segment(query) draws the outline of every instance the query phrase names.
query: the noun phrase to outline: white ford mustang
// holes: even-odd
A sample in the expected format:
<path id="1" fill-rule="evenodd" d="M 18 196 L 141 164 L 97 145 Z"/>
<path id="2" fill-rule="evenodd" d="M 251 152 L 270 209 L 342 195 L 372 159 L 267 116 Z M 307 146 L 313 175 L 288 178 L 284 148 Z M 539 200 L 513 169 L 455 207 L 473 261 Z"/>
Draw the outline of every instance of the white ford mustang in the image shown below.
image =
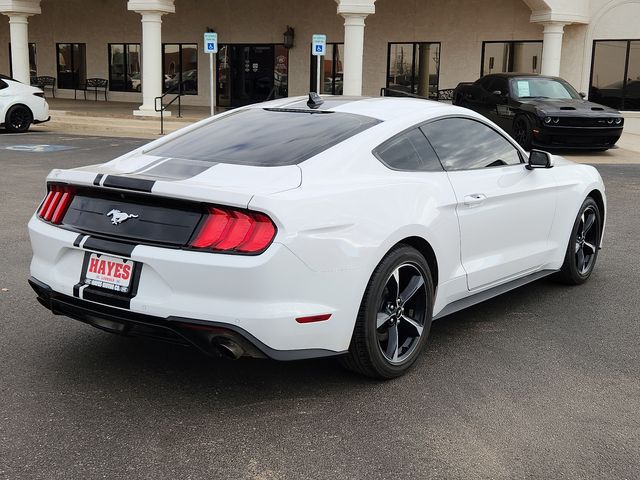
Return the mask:
<path id="1" fill-rule="evenodd" d="M 26 132 L 32 124 L 43 123 L 49 121 L 49 106 L 44 98 L 44 94 L 42 90 L 38 88 L 23 84 L 9 77 L 0 74 L 0 126 L 4 126 L 8 130 L 12 132 L 21 133 Z"/>
<path id="2" fill-rule="evenodd" d="M 400 376 L 413 364 L 426 343 L 431 321 L 552 273 L 572 285 L 586 281 L 594 268 L 604 228 L 606 199 L 603 183 L 596 169 L 538 151 L 528 154 L 494 124 L 468 109 L 416 99 L 323 97 L 313 94 L 308 98 L 290 98 L 238 109 L 198 123 L 102 165 L 50 172 L 47 195 L 28 225 L 34 253 L 30 281 L 41 304 L 53 311 L 115 333 L 150 336 L 196 346 L 203 351 L 236 358 L 243 355 L 284 360 L 340 355 L 345 366 L 376 378 Z"/>

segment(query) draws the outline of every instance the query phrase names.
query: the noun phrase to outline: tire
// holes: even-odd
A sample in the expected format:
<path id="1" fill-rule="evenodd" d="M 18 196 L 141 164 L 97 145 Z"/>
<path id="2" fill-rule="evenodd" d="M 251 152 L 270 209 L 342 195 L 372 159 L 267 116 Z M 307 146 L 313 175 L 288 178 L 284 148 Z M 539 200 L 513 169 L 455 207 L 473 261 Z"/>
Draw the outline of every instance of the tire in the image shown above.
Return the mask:
<path id="1" fill-rule="evenodd" d="M 8 110 L 5 119 L 5 128 L 9 131 L 15 133 L 22 133 L 27 132 L 33 121 L 33 115 L 30 109 L 23 105 L 15 105 Z"/>
<path id="2" fill-rule="evenodd" d="M 378 379 L 391 379 L 402 375 L 408 371 L 418 358 L 426 343 L 431 324 L 434 288 L 430 269 L 424 257 L 415 249 L 406 245 L 400 245 L 389 252 L 374 270 L 362 300 L 348 354 L 340 359 L 343 366 L 355 372 Z"/>
<path id="3" fill-rule="evenodd" d="M 528 117 L 521 115 L 514 120 L 512 131 L 513 129 L 513 137 L 525 150 L 530 151 L 532 147 L 532 127 L 531 122 Z"/>
<path id="4" fill-rule="evenodd" d="M 557 278 L 560 282 L 570 285 L 580 285 L 587 281 L 591 275 L 596 263 L 602 228 L 601 212 L 596 202 L 591 197 L 587 197 L 581 207 L 573 226 L 565 255 L 565 259 Z"/>

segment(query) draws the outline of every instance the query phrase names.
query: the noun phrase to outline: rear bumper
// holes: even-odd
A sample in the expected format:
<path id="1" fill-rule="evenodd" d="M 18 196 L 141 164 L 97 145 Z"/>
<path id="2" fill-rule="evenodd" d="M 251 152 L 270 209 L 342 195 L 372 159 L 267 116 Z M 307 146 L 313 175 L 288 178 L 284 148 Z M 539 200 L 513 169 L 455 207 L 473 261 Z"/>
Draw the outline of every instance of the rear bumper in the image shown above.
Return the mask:
<path id="1" fill-rule="evenodd" d="M 255 338 L 266 356 L 273 358 L 308 358 L 343 353 L 349 346 L 362 294 L 354 286 L 360 284 L 359 271 L 342 271 L 320 272 L 311 269 L 282 244 L 275 243 L 261 255 L 251 256 L 225 255 L 119 242 L 81 234 L 43 222 L 34 216 L 28 224 L 33 253 L 30 269 L 31 276 L 46 287 L 41 288 L 44 297 L 54 299 L 57 313 L 70 311 L 69 305 L 82 307 L 87 315 L 100 316 L 106 312 L 124 321 L 134 321 L 142 316 L 144 324 L 172 324 L 170 319 L 186 319 L 186 323 L 226 328 L 231 331 L 246 332 L 248 338 Z M 92 253 L 103 254 L 131 260 L 136 263 L 130 293 L 123 295 L 88 286 L 84 280 L 88 256 Z M 312 323 L 297 323 L 297 318 L 331 313 L 329 320 Z M 71 312 L 70 317 L 86 320 L 86 315 Z M 47 300 L 44 305 L 53 310 L 51 303 Z"/>
<path id="2" fill-rule="evenodd" d="M 534 131 L 533 144 L 538 147 L 555 148 L 588 149 L 600 149 L 613 147 L 620 137 L 624 127 L 607 128 L 587 127 L 569 127 L 549 126 L 543 125 L 537 134 Z"/>
<path id="3" fill-rule="evenodd" d="M 284 351 L 271 348 L 240 327 L 222 323 L 177 317 L 162 318 L 119 309 L 87 301 L 55 292 L 43 282 L 32 277 L 27 280 L 35 292 L 39 303 L 56 315 L 63 315 L 90 325 L 107 332 L 123 335 L 150 338 L 187 346 L 193 346 L 206 355 L 219 356 L 219 352 L 216 346 L 222 339 L 231 340 L 242 348 L 245 356 L 287 361 L 339 355 L 341 352 L 319 349 L 289 350 Z"/>

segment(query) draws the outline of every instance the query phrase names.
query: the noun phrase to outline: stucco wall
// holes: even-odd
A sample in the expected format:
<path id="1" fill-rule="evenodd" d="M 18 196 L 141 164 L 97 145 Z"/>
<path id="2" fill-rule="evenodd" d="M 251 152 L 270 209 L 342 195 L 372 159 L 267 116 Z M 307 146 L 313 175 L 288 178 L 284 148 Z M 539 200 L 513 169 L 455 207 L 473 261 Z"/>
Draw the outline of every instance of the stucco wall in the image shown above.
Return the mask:
<path id="1" fill-rule="evenodd" d="M 376 13 L 367 18 L 364 65 L 364 95 L 377 95 L 380 88 L 386 84 L 387 42 L 441 42 L 440 88 L 453 88 L 458 82 L 475 80 L 480 74 L 482 42 L 490 40 L 542 40 L 542 26 L 528 22 L 532 11 L 522 0 L 377 0 Z M 303 94 L 309 90 L 310 40 L 312 33 L 326 33 L 330 42 L 343 42 L 343 19 L 337 15 L 335 0 L 176 0 L 176 13 L 163 17 L 163 43 L 202 43 L 202 34 L 209 25 L 219 33 L 221 43 L 280 43 L 287 24 L 295 28 L 295 46 L 290 52 L 289 94 Z M 57 42 L 78 42 L 87 44 L 87 75 L 107 78 L 108 74 L 108 43 L 139 43 L 141 38 L 140 15 L 126 10 L 126 0 L 42 0 L 42 14 L 29 18 L 30 41 L 37 43 L 38 73 L 52 75 L 56 73 L 55 50 Z M 591 0 L 591 14 L 599 17 L 595 25 L 570 25 L 565 28 L 561 74 L 577 87 L 587 90 L 592 37 L 640 38 L 636 20 L 640 17 L 640 0 Z M 0 19 L 0 72 L 8 73 L 9 19 L 3 15 Z M 192 103 L 207 104 L 208 57 L 199 52 L 199 74 L 200 96 L 188 99 Z M 140 94 L 112 92 L 110 99 L 139 101 Z"/>

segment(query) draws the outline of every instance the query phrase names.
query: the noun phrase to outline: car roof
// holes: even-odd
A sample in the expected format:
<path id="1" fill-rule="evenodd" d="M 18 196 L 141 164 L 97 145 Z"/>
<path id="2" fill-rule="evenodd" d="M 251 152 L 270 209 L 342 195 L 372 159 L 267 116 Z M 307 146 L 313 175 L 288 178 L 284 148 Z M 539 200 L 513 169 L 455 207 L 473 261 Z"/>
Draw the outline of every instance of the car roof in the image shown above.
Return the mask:
<path id="1" fill-rule="evenodd" d="M 306 104 L 308 97 L 293 97 L 252 105 L 246 108 L 262 108 L 327 111 L 346 113 L 365 116 L 385 121 L 399 119 L 420 114 L 427 119 L 448 114 L 470 113 L 471 111 L 445 103 L 422 99 L 397 97 L 357 97 L 322 95 L 321 97 L 324 102 L 319 108 L 311 109 Z"/>

